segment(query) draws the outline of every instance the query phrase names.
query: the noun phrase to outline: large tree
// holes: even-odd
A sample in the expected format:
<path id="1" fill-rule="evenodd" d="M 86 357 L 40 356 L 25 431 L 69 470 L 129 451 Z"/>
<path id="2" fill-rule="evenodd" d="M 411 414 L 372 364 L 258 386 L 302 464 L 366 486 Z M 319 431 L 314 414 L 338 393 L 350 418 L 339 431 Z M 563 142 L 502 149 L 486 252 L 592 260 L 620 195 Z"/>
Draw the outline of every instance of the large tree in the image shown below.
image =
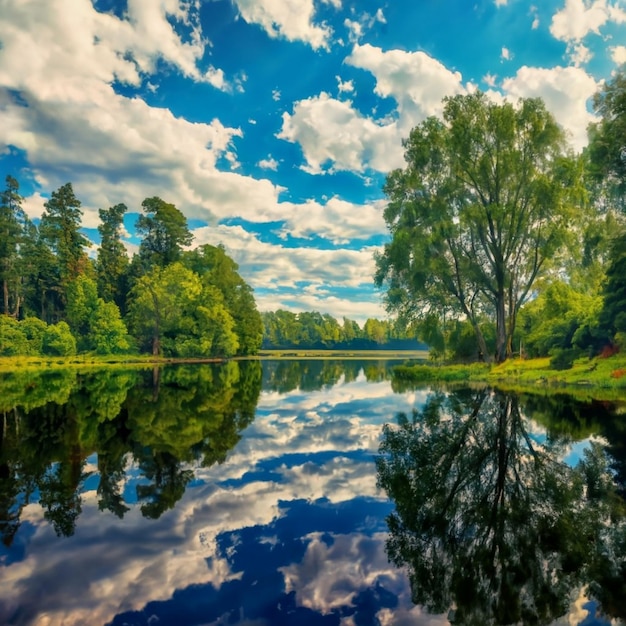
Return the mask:
<path id="1" fill-rule="evenodd" d="M 71 183 L 67 183 L 52 193 L 51 198 L 44 204 L 45 210 L 42 214 L 39 231 L 42 239 L 49 247 L 56 256 L 60 274 L 60 280 L 63 285 L 84 272 L 88 263 L 88 259 L 84 249 L 92 244 L 80 231 L 82 216 L 81 203 L 75 196 Z"/>
<path id="2" fill-rule="evenodd" d="M 570 197 L 579 187 L 581 172 L 578 161 L 567 156 L 564 134 L 540 99 L 527 99 L 514 103 L 494 104 L 482 93 L 446 98 L 443 119 L 430 117 L 413 129 L 404 144 L 407 167 L 390 172 L 385 185 L 385 192 L 389 200 L 384 216 L 392 238 L 377 257 L 376 283 L 387 288 L 386 303 L 389 310 L 407 319 L 418 319 L 428 314 L 452 311 L 470 320 L 476 334 L 479 350 L 488 358 L 488 349 L 479 324 L 485 316 L 496 320 L 497 331 L 495 359 L 500 362 L 512 353 L 512 340 L 519 308 L 528 297 L 535 282 L 559 250 L 566 235 L 571 208 Z"/>
<path id="3" fill-rule="evenodd" d="M 21 206 L 22 199 L 19 193 L 19 185 L 16 179 L 9 175 L 6 178 L 6 188 L 0 195 L 0 279 L 2 283 L 2 313 L 17 317 L 21 308 L 22 300 L 21 286 L 22 282 L 20 256 L 19 251 L 24 237 L 27 218 Z"/>
<path id="4" fill-rule="evenodd" d="M 193 238 L 188 229 L 187 220 L 183 214 L 175 205 L 166 202 L 159 197 L 145 198 L 142 204 L 144 214 L 139 217 L 136 224 L 136 231 L 143 236 L 139 251 L 139 258 L 145 270 L 154 265 L 164 267 L 180 259 L 183 247 L 189 245 Z"/>
<path id="5" fill-rule="evenodd" d="M 118 204 L 107 209 L 99 209 L 99 215 L 101 223 L 98 227 L 101 239 L 97 262 L 97 271 L 98 293 L 106 302 L 113 301 L 122 308 L 126 289 L 126 278 L 129 262 L 126 249 L 121 239 L 121 232 L 123 225 L 123 218 L 127 210 L 126 204 Z"/>
<path id="6" fill-rule="evenodd" d="M 588 159 L 590 179 L 599 193 L 599 200 L 604 202 L 610 207 L 616 204 L 626 211 L 626 64 L 603 87 L 594 97 L 594 109 L 601 119 L 588 127 L 589 143 L 586 153 Z"/>

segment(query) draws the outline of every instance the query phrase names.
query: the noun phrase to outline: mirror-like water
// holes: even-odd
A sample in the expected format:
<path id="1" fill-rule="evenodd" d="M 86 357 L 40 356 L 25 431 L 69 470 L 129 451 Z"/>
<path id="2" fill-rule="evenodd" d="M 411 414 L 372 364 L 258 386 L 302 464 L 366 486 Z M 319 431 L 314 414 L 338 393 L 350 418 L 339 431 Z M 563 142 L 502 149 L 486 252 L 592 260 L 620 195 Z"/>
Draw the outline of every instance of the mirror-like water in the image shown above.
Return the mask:
<path id="1" fill-rule="evenodd" d="M 626 616 L 626 421 L 623 408 L 610 403 L 578 403 L 566 396 L 512 396 L 484 389 L 393 389 L 387 363 L 348 361 L 254 361 L 213 366 L 180 366 L 151 371 L 103 371 L 91 374 L 69 372 L 12 375 L 0 380 L 1 443 L 0 458 L 0 624 L 154 624 L 339 625 L 504 624 L 610 624 Z"/>

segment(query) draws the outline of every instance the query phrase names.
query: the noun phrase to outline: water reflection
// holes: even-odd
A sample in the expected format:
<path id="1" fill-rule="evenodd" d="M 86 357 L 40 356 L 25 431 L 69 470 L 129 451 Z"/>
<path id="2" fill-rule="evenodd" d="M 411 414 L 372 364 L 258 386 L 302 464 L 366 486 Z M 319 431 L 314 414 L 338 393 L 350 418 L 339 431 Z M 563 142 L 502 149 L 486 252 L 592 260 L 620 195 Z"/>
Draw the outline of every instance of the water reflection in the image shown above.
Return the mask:
<path id="1" fill-rule="evenodd" d="M 566 434 L 565 416 L 553 430 L 546 405 L 532 406 L 542 422 L 526 420 L 533 398 L 514 398 L 501 419 L 490 392 L 460 391 L 448 397 L 425 388 L 394 393 L 385 363 L 283 361 L 174 368 L 142 372 L 113 372 L 13 377 L 0 401 L 4 417 L 0 455 L 0 515 L 4 544 L 0 546 L 0 623 L 21 624 L 247 624 L 425 625 L 448 624 L 448 605 L 437 615 L 412 602 L 406 570 L 389 562 L 385 548 L 388 531 L 386 520 L 396 505 L 377 484 L 375 461 L 384 424 L 399 412 L 410 415 L 413 406 L 430 421 L 414 429 L 432 435 L 448 420 L 450 436 L 421 457 L 443 476 L 437 457 L 462 478 L 447 510 L 460 517 L 470 496 L 476 500 L 466 517 L 448 525 L 457 532 L 456 545 L 462 545 L 461 522 L 472 521 L 478 538 L 480 514 L 497 509 L 491 532 L 499 550 L 520 551 L 534 540 L 529 529 L 515 539 L 510 518 L 522 518 L 527 505 L 540 509 L 528 519 L 546 531 L 542 552 L 556 564 L 566 546 L 578 546 L 561 577 L 576 593 L 582 582 L 595 581 L 591 593 L 618 616 L 623 581 L 620 501 L 610 483 L 580 475 L 572 487 L 562 474 L 561 458 L 571 458 L 575 439 L 617 428 L 609 405 L 563 412 L 582 424 L 575 436 Z M 562 523 L 597 525 L 593 516 L 582 518 L 570 498 L 593 504 L 608 521 L 601 544 L 612 549 L 577 569 L 595 535 L 582 526 L 569 543 L 559 538 L 539 497 L 525 494 L 539 485 L 552 498 L 564 486 Z M 575 442 L 575 450 L 591 449 L 590 475 L 606 478 L 605 453 L 588 442 Z M 541 462 L 559 470 L 528 482 L 535 462 L 531 447 Z M 568 623 L 591 623 L 585 609 L 575 616 L 564 601 Z M 473 495 L 468 486 L 472 471 L 485 483 Z M 517 579 L 525 573 L 524 563 L 508 554 Z M 591 484 L 611 495 L 608 500 L 585 494 Z M 463 439 L 454 433 L 464 419 L 471 422 Z M 457 438 L 464 461 L 448 454 Z M 492 574 L 484 559 L 474 570 L 487 577 Z M 500 500 L 491 494 L 504 474 Z M 457 552 L 467 560 L 482 553 L 477 546 L 474 552 Z M 555 599 L 549 607 L 555 616 L 559 605 Z M 517 589 L 513 583 L 500 583 L 501 588 Z M 457 605 L 456 622 L 464 617 Z M 413 484 L 401 488 L 409 495 Z M 407 455 L 406 468 L 415 466 Z M 559 596 L 549 589 L 545 597 Z"/>
<path id="2" fill-rule="evenodd" d="M 577 467 L 569 467 L 561 461 L 568 438 L 556 436 L 537 438 L 528 419 L 521 414 L 519 397 L 486 390 L 466 390 L 435 394 L 420 411 L 398 415 L 397 427 L 385 426 L 377 465 L 379 482 L 396 506 L 388 520 L 390 534 L 386 545 L 389 557 L 396 565 L 408 568 L 414 602 L 436 613 L 449 612 L 453 624 L 547 624 L 567 613 L 574 593 L 587 584 L 601 602 L 604 613 L 615 617 L 624 616 L 626 522 L 624 502 L 618 495 L 603 445 L 591 443 Z M 572 412 L 553 413 L 556 424 L 561 424 Z"/>
<path id="3" fill-rule="evenodd" d="M 121 519 L 137 500 L 143 516 L 155 519 L 174 506 L 193 477 L 190 463 L 206 467 L 224 461 L 228 452 L 239 440 L 241 431 L 252 421 L 261 388 L 261 368 L 259 362 L 244 362 L 212 367 L 180 367 L 149 371 L 106 371 L 84 375 L 69 373 L 14 376 L 7 382 L 10 393 L 3 395 L 4 407 L 0 462 L 1 506 L 5 512 L 0 523 L 3 544 L 10 546 L 19 527 L 21 510 L 37 492 L 44 515 L 60 536 L 72 536 L 82 509 L 82 494 L 85 483 L 94 472 L 98 473 L 97 502 L 100 511 L 109 511 Z M 135 492 L 126 494 L 121 492 L 129 465 L 134 467 Z M 98 466 L 87 470 L 89 456 L 96 453 Z"/>

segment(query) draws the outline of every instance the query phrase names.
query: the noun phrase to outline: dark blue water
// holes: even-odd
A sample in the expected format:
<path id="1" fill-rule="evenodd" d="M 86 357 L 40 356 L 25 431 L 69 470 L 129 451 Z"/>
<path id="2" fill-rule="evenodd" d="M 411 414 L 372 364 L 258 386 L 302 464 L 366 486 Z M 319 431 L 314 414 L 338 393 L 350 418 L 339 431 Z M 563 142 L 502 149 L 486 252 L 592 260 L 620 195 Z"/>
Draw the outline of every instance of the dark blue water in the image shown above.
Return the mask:
<path id="1" fill-rule="evenodd" d="M 620 591 L 604 596 L 603 609 L 585 590 L 583 571 L 612 566 L 618 571 L 606 584 L 618 584 L 624 555 L 614 554 L 611 561 L 588 557 L 600 523 L 615 530 L 610 545 L 615 552 L 621 545 L 620 449 L 612 405 L 580 405 L 565 397 L 551 404 L 527 398 L 518 401 L 519 413 L 498 417 L 494 394 L 443 396 L 428 389 L 393 391 L 386 363 L 312 362 L 258 362 L 144 372 L 43 375 L 5 378 L 0 476 L 0 624 L 100 624 L 393 625 L 467 623 L 504 623 L 493 594 L 513 593 L 535 608 L 520 612 L 522 622 L 574 624 L 609 624 L 602 611 L 618 619 Z M 543 610 L 538 575 L 495 555 L 496 573 L 478 543 L 484 511 L 472 498 L 490 508 L 484 518 L 501 530 L 495 552 L 528 549 L 561 589 Z M 397 461 L 405 474 L 419 477 L 419 484 L 390 488 L 376 463 L 385 424 L 397 424 L 397 415 L 431 407 L 398 447 L 388 446 L 383 458 Z M 491 585 L 486 606 L 477 590 L 468 601 L 459 590 L 459 573 L 472 555 L 489 563 L 472 574 L 477 586 Z M 602 473 L 594 484 L 603 485 L 607 500 L 589 499 L 585 474 L 568 474 L 596 448 L 611 462 L 590 464 L 584 471 Z M 439 555 L 434 560 L 390 550 L 387 539 L 394 537 Z M 522 524 L 528 518 L 550 541 L 526 532 L 511 541 L 513 522 Z M 562 499 L 546 477 L 560 472 L 572 487 Z M 389 514 L 404 508 L 410 512 L 395 534 L 388 524 Z M 494 471 L 507 486 L 500 501 L 488 481 Z M 463 527 L 451 532 L 455 522 L 438 518 L 445 502 Z M 448 469 L 428 493 L 425 486 L 445 462 Z M 544 468 L 519 476 L 536 456 Z M 569 525 L 587 541 L 573 545 Z M 435 607 L 438 588 L 446 588 L 441 605 Z M 516 581 L 503 586 L 501 570 Z M 554 508 L 539 515 L 542 501 Z M 435 412 L 431 403 L 434 396 L 442 398 Z M 496 513 L 492 500 L 505 503 Z M 487 529 L 488 542 L 498 532 Z"/>

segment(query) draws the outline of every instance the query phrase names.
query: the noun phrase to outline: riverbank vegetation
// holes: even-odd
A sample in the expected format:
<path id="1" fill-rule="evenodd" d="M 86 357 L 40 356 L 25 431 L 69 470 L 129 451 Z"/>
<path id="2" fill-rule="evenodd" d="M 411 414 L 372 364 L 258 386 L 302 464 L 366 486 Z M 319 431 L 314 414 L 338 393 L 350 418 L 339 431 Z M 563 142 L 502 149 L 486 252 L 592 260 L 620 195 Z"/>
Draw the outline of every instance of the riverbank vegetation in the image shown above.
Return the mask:
<path id="1" fill-rule="evenodd" d="M 550 356 L 553 370 L 570 367 L 581 357 L 626 349 L 626 232 L 624 214 L 626 203 L 626 75 L 624 70 L 607 83 L 594 99 L 597 121 L 589 127 L 589 146 L 578 156 L 569 149 L 565 137 L 542 102 L 534 99 L 498 105 L 479 92 L 445 99 L 443 119 L 431 117 L 413 129 L 405 144 L 406 167 L 389 173 L 384 190 L 389 200 L 384 216 L 391 238 L 377 257 L 376 283 L 385 290 L 386 307 L 430 346 L 434 359 L 463 361 L 482 360 L 501 363 L 516 356 Z"/>

